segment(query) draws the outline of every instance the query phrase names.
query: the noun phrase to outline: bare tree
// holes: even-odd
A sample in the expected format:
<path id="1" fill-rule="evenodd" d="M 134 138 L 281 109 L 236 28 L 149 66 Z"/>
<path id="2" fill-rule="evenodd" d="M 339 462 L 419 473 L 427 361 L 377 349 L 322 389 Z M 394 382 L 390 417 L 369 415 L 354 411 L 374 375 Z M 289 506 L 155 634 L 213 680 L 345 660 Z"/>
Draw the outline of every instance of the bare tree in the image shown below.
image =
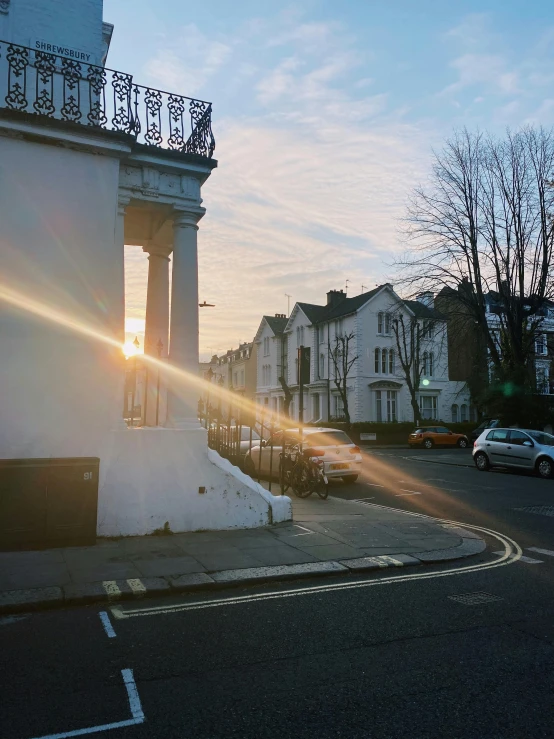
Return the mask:
<path id="1" fill-rule="evenodd" d="M 342 401 L 345 419 L 348 429 L 351 422 L 348 399 L 348 378 L 355 363 L 359 356 L 351 356 L 351 344 L 355 338 L 354 332 L 350 332 L 349 334 L 335 335 L 333 347 L 329 338 L 328 340 L 328 353 L 334 369 L 334 382 Z"/>
<path id="2" fill-rule="evenodd" d="M 445 323 L 429 319 L 422 319 L 415 315 L 407 315 L 399 308 L 392 316 L 392 331 L 395 341 L 396 353 L 400 370 L 410 395 L 410 401 L 413 411 L 414 423 L 419 424 L 421 420 L 421 412 L 418 400 L 418 394 L 424 381 L 434 375 L 440 365 L 446 331 Z"/>
<path id="3" fill-rule="evenodd" d="M 293 395 L 287 383 L 286 377 L 288 369 L 288 348 L 285 343 L 289 340 L 284 333 L 281 338 L 281 359 L 280 370 L 278 380 L 284 392 L 283 414 L 287 419 L 290 418 L 290 406 L 293 399 Z"/>
<path id="4" fill-rule="evenodd" d="M 435 154 L 429 185 L 415 190 L 406 220 L 406 228 L 411 250 L 398 263 L 404 287 L 415 292 L 426 291 L 438 292 L 446 288 L 455 291 L 460 312 L 473 323 L 497 382 L 522 389 L 534 386 L 532 358 L 535 340 L 543 319 L 546 304 L 554 295 L 554 267 L 553 263 L 554 225 L 551 215 L 554 209 L 554 189 L 547 185 L 554 171 L 554 132 L 529 127 L 498 140 L 480 133 L 460 132 L 447 142 L 442 152 Z M 491 320 L 487 308 L 493 295 L 495 318 Z"/>

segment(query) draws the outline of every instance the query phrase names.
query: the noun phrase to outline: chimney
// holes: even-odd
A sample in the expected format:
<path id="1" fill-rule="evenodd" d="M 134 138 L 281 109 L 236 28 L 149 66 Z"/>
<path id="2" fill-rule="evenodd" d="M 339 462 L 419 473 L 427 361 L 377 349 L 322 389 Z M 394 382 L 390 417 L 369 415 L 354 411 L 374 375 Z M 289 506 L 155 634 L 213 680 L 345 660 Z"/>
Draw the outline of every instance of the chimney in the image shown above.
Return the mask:
<path id="1" fill-rule="evenodd" d="M 427 291 L 429 292 L 424 292 L 417 295 L 417 301 L 429 308 L 434 308 L 434 293 Z"/>
<path id="2" fill-rule="evenodd" d="M 277 318 L 285 318 L 287 317 L 286 314 L 278 313 L 276 313 L 275 316 Z"/>
<path id="3" fill-rule="evenodd" d="M 331 290 L 327 292 L 327 306 L 335 306 L 339 304 L 347 298 L 346 293 L 342 290 Z"/>

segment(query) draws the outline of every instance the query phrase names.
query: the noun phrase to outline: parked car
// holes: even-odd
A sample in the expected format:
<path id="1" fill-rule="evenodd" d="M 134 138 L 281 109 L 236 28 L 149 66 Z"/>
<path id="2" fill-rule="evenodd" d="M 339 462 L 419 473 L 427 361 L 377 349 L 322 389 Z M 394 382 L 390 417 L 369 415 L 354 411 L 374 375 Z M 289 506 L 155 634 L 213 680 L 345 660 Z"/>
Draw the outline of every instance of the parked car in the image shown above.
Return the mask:
<path id="1" fill-rule="evenodd" d="M 455 433 L 443 426 L 428 426 L 426 427 L 420 427 L 410 434 L 408 441 L 409 447 L 422 446 L 425 448 L 430 449 L 435 446 L 457 446 L 461 448 L 467 448 L 469 445 L 469 441 L 466 435 Z"/>
<path id="2" fill-rule="evenodd" d="M 253 476 L 257 474 L 259 469 L 261 477 L 269 477 L 271 468 L 271 478 L 279 479 L 280 454 L 283 448 L 283 433 L 285 433 L 285 449 L 299 444 L 301 440 L 303 447 L 325 452 L 320 458 L 324 464 L 324 473 L 330 479 L 342 478 L 345 483 L 352 483 L 356 481 L 361 470 L 362 459 L 359 447 L 355 445 L 345 432 L 336 429 L 316 427 L 306 427 L 301 437 L 299 429 L 291 429 L 275 432 L 267 442 L 262 441 L 261 445 L 254 447 L 246 454 L 244 468 L 247 473 Z"/>
<path id="3" fill-rule="evenodd" d="M 484 430 L 489 429 L 495 428 L 500 425 L 500 419 L 484 419 L 480 425 L 475 429 L 471 432 L 470 436 L 472 441 L 474 441 L 482 434 Z"/>
<path id="4" fill-rule="evenodd" d="M 534 470 L 543 478 L 552 478 L 554 471 L 554 436 L 543 432 L 534 430 L 501 428 L 497 428 L 484 431 L 474 443 L 473 456 L 474 462 L 478 470 L 485 471 L 493 467 L 504 467 Z"/>

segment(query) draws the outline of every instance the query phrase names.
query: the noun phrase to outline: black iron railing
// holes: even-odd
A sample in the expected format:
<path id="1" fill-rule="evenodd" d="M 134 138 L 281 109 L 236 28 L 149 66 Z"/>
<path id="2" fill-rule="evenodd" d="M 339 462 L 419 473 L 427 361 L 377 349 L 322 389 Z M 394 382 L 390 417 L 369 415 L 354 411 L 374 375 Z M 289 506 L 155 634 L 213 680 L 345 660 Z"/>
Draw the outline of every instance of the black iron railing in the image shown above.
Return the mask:
<path id="1" fill-rule="evenodd" d="M 182 96 L 135 84 L 131 75 L 71 58 L 22 46 L 0 41 L 0 108 L 8 109 L 111 131 L 127 133 L 134 136 L 138 142 L 150 146 L 211 157 L 216 147 L 211 125 L 211 103 Z"/>

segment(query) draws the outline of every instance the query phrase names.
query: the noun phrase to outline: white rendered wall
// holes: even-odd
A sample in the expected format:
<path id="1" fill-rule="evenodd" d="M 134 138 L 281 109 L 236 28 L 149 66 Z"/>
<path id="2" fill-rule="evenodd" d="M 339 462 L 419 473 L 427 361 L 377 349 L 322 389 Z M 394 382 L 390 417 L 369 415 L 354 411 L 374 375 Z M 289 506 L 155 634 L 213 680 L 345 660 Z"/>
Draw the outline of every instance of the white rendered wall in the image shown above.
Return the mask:
<path id="1" fill-rule="evenodd" d="M 274 496 L 208 447 L 205 429 L 187 430 L 137 428 L 113 433 L 107 440 L 100 480 L 98 519 L 98 536 L 120 536 L 149 534 L 167 524 L 173 532 L 259 527 L 292 519 L 291 500 L 285 496 Z M 199 493 L 200 486 L 206 489 L 204 493 Z"/>
<path id="2" fill-rule="evenodd" d="M 79 60 L 100 65 L 102 56 L 102 24 L 103 0 L 11 0 L 7 14 L 0 14 L 0 36 L 3 40 L 34 48 L 37 40 L 85 53 L 91 58 L 83 57 Z"/>
<path id="3" fill-rule="evenodd" d="M 114 242 L 119 163 L 117 158 L 0 136 L 0 290 L 15 291 L 22 299 L 22 310 L 0 301 L 0 458 L 99 455 L 104 435 L 122 422 L 123 356 L 120 349 L 80 333 L 81 327 L 120 343 L 123 338 L 123 249 Z M 67 328 L 48 318 L 48 309 L 56 311 L 74 326 Z M 24 310 L 38 304 L 39 316 Z"/>

